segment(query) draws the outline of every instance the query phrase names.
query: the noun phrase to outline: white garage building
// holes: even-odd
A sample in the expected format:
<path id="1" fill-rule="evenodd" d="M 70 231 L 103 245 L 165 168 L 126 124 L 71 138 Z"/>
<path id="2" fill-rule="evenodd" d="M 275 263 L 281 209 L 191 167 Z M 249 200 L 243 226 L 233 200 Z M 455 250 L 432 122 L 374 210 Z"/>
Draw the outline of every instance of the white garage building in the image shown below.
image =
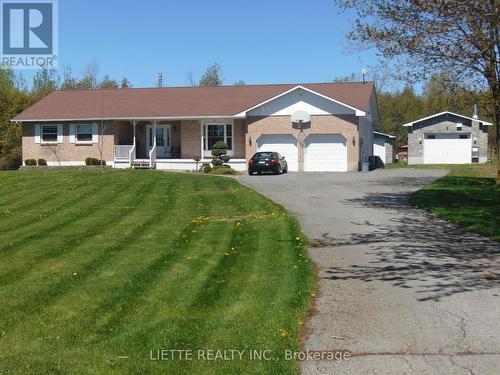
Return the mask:
<path id="1" fill-rule="evenodd" d="M 492 123 L 479 119 L 477 115 L 470 117 L 455 113 L 449 112 L 444 112 L 429 116 L 403 125 L 408 128 L 408 164 L 457 164 L 482 163 L 487 161 L 488 133 L 488 128 Z"/>

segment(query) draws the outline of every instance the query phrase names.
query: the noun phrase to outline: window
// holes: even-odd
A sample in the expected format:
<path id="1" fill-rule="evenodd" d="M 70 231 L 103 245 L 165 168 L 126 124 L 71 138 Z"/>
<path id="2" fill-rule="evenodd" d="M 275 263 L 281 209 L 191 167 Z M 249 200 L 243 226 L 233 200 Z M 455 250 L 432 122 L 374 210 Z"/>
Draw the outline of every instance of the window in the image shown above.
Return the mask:
<path id="1" fill-rule="evenodd" d="M 427 139 L 434 139 L 437 137 L 434 135 L 427 135 Z"/>
<path id="2" fill-rule="evenodd" d="M 228 149 L 231 150 L 233 149 L 233 124 L 204 124 L 203 127 L 203 147 L 204 151 L 208 151 L 212 150 L 214 144 L 219 141 L 223 141 L 228 145 Z"/>
<path id="3" fill-rule="evenodd" d="M 461 139 L 467 139 L 469 138 L 468 134 L 460 134 L 459 137 Z"/>
<path id="4" fill-rule="evenodd" d="M 57 142 L 58 138 L 58 129 L 57 125 L 41 125 L 41 138 L 42 142 Z"/>
<path id="5" fill-rule="evenodd" d="M 76 142 L 92 142 L 93 138 L 93 125 L 89 124 L 77 124 L 75 127 Z"/>

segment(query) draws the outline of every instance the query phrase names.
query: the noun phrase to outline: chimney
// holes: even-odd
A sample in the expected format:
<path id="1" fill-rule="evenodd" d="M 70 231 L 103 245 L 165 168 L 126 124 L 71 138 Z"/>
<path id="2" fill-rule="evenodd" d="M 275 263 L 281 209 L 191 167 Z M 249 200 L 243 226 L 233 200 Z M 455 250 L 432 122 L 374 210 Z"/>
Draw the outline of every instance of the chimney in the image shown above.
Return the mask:
<path id="1" fill-rule="evenodd" d="M 163 87 L 163 77 L 162 73 L 159 73 L 158 76 L 158 87 L 161 88 Z"/>
<path id="2" fill-rule="evenodd" d="M 472 118 L 477 119 L 475 120 L 479 119 L 478 112 L 478 108 L 477 99 L 474 101 L 473 112 Z"/>

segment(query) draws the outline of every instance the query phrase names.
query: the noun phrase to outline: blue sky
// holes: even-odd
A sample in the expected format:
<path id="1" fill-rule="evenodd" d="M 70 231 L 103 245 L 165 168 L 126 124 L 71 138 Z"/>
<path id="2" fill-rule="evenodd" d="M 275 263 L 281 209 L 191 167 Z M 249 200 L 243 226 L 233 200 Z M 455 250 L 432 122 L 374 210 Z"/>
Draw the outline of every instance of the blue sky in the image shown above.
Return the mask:
<path id="1" fill-rule="evenodd" d="M 158 72 L 163 72 L 167 86 L 187 85 L 187 73 L 192 72 L 197 81 L 207 67 L 216 61 L 222 66 L 226 85 L 243 79 L 247 84 L 285 82 L 322 82 L 353 73 L 359 74 L 362 68 L 375 64 L 377 60 L 374 51 L 349 53 L 345 36 L 350 27 L 348 17 L 333 5 L 331 0 L 265 0 L 242 1 L 215 0 L 211 1 L 174 0 L 59 0 L 59 68 L 70 65 L 75 75 L 80 75 L 88 61 L 95 59 L 99 64 L 101 76 L 106 73 L 115 78 L 127 77 L 135 87 L 155 86 Z"/>

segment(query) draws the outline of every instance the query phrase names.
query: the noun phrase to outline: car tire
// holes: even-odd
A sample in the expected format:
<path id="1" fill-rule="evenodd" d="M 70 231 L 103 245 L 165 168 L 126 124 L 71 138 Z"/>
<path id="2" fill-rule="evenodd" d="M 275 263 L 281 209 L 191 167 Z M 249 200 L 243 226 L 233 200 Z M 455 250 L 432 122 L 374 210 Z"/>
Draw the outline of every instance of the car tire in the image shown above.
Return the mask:
<path id="1" fill-rule="evenodd" d="M 254 173 L 254 171 L 252 170 L 248 170 L 248 175 L 252 176 Z"/>
<path id="2" fill-rule="evenodd" d="M 288 173 L 288 168 L 287 165 L 283 171 L 283 173 Z"/>

